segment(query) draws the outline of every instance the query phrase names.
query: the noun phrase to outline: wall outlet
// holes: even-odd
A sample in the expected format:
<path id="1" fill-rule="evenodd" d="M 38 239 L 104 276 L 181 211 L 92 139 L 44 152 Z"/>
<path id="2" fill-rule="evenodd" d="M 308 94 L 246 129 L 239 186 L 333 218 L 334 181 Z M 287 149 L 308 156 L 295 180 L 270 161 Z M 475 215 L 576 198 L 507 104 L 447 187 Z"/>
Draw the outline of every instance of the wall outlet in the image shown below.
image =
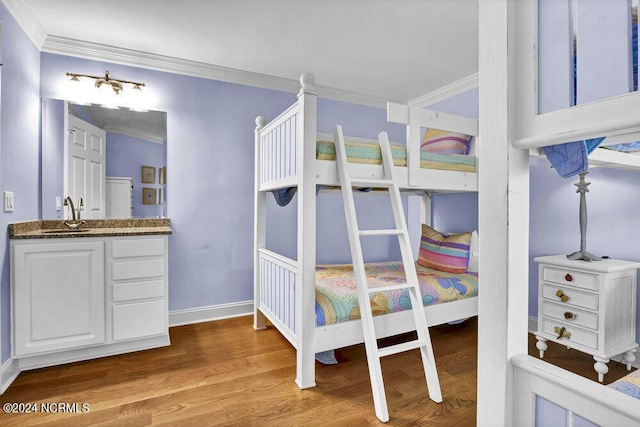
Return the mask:
<path id="1" fill-rule="evenodd" d="M 61 211 L 62 207 L 62 198 L 59 196 L 57 196 L 55 200 L 56 202 L 56 211 Z"/>
<path id="2" fill-rule="evenodd" d="M 4 191 L 4 212 L 13 212 L 14 210 L 14 193 L 10 191 Z"/>

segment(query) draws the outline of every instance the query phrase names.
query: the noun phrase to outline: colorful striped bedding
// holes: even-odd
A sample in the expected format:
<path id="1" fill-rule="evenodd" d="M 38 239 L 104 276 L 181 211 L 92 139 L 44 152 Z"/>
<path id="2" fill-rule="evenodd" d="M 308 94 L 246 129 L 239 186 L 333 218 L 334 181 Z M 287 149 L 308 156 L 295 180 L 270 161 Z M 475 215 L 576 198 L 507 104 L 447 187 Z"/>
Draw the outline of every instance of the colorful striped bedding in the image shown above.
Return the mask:
<path id="1" fill-rule="evenodd" d="M 609 387 L 635 398 L 640 399 L 640 370 L 636 370 L 631 373 L 627 375 L 608 385 Z"/>
<path id="2" fill-rule="evenodd" d="M 470 155 L 444 154 L 424 151 L 420 151 L 422 168 L 457 171 L 464 172 L 476 172 L 475 157 Z M 381 154 L 379 145 L 375 144 L 357 143 L 346 143 L 347 158 L 351 162 L 369 164 L 381 164 Z M 318 141 L 316 146 L 317 148 L 317 159 L 324 160 L 336 160 L 335 144 L 331 141 Z M 392 154 L 395 166 L 406 166 L 406 147 L 392 144 Z"/>
<path id="3" fill-rule="evenodd" d="M 360 318 L 360 314 L 352 265 L 348 264 L 339 264 L 335 265 L 318 265 L 316 269 L 316 312 L 317 326 L 327 325 Z M 424 306 L 478 296 L 478 273 L 448 273 L 416 265 Z M 366 271 L 370 287 L 383 286 L 406 282 L 402 262 L 388 262 L 370 263 L 366 265 Z M 371 303 L 374 315 L 406 310 L 411 308 L 408 291 L 395 291 L 372 293 Z"/>

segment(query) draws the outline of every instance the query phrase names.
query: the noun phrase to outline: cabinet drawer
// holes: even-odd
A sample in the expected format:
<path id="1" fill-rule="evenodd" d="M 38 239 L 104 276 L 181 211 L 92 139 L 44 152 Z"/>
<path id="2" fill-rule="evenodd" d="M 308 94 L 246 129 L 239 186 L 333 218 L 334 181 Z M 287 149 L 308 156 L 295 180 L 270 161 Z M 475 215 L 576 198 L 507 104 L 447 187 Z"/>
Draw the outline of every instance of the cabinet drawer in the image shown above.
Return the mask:
<path id="1" fill-rule="evenodd" d="M 166 303 L 164 299 L 137 303 L 118 304 L 113 306 L 113 340 L 115 341 L 146 337 L 163 334 L 167 333 L 167 329 L 168 315 L 166 309 Z"/>
<path id="2" fill-rule="evenodd" d="M 546 317 L 551 317 L 573 325 L 577 325 L 596 330 L 598 329 L 598 314 L 592 312 L 584 311 L 569 307 L 563 304 L 558 304 L 543 300 L 542 303 L 542 314 Z M 570 313 L 575 317 L 571 319 L 566 319 L 564 314 L 568 312 Z"/>
<path id="3" fill-rule="evenodd" d="M 598 291 L 598 276 L 596 275 L 579 272 L 575 271 L 576 270 L 554 268 L 545 266 L 543 268 L 542 279 L 546 282 L 552 282 L 577 287 L 588 290 Z"/>
<path id="4" fill-rule="evenodd" d="M 165 271 L 165 260 L 163 257 L 162 259 L 114 262 L 112 266 L 112 280 L 134 280 L 148 278 L 160 277 L 164 275 Z"/>
<path id="5" fill-rule="evenodd" d="M 118 239 L 113 241 L 112 246 L 112 250 L 113 258 L 137 257 L 150 256 L 160 256 L 165 254 L 165 249 L 164 238 L 138 239 L 128 238 L 130 239 Z"/>
<path id="6" fill-rule="evenodd" d="M 575 306 L 592 310 L 598 310 L 599 304 L 599 298 L 597 294 L 582 292 L 566 287 L 545 283 L 543 286 L 543 297 L 551 301 L 553 301 L 561 305 L 567 305 Z M 560 298 L 556 295 L 557 291 L 563 291 L 561 292 L 569 298 L 566 302 L 562 302 Z"/>
<path id="7" fill-rule="evenodd" d="M 140 282 L 130 282 L 118 283 L 113 285 L 113 302 L 119 302 L 141 299 L 156 298 L 163 297 L 165 294 L 165 283 L 164 278 L 160 280 L 155 280 Z"/>
<path id="8" fill-rule="evenodd" d="M 542 331 L 552 337 L 557 342 L 564 343 L 570 347 L 572 343 L 584 346 L 596 350 L 598 349 L 598 334 L 593 332 L 587 331 L 562 322 L 558 322 L 557 320 L 544 317 L 542 320 Z M 556 327 L 560 328 L 565 327 L 565 331 L 570 334 L 570 338 L 564 338 L 557 340 L 558 334 L 555 330 Z"/>

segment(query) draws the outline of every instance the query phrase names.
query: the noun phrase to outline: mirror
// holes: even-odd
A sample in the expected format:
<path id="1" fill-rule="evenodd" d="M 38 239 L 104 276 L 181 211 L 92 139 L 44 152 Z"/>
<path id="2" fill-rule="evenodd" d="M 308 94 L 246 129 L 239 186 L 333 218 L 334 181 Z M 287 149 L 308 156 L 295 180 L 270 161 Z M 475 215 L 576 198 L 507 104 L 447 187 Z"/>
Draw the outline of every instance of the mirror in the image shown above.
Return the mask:
<path id="1" fill-rule="evenodd" d="M 43 98 L 42 103 L 42 197 L 41 216 L 43 220 L 68 218 L 70 208 L 63 206 L 63 200 L 70 195 L 76 205 L 80 194 L 84 194 L 85 202 L 81 213 L 83 218 L 101 219 L 128 218 L 152 218 L 165 217 L 167 212 L 166 176 L 167 137 L 166 112 L 154 111 L 137 112 L 125 108 L 115 109 L 105 108 L 98 105 L 80 105 L 57 99 Z M 75 126 L 86 126 L 90 129 L 96 128 L 103 130 L 104 139 L 94 144 L 95 151 L 102 151 L 102 166 L 95 167 L 95 161 L 89 161 L 90 167 L 73 168 L 77 162 L 72 151 L 75 139 L 86 131 Z M 99 171 L 79 183 L 75 177 L 80 170 Z M 85 189 L 92 186 L 86 183 L 94 182 L 95 194 L 88 194 Z M 67 161 L 68 151 L 73 155 Z"/>

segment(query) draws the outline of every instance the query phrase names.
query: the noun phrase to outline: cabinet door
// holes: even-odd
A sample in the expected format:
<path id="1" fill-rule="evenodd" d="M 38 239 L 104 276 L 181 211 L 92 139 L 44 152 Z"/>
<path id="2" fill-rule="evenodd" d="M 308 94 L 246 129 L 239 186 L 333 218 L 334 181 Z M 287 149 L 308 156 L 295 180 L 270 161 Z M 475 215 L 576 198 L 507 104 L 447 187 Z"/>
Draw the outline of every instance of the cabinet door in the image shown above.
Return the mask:
<path id="1" fill-rule="evenodd" d="M 13 248 L 13 285 L 14 353 L 16 357 L 32 354 L 61 350 L 103 343 L 105 342 L 104 251 L 104 242 L 82 240 L 77 242 L 35 243 L 15 244 Z"/>

